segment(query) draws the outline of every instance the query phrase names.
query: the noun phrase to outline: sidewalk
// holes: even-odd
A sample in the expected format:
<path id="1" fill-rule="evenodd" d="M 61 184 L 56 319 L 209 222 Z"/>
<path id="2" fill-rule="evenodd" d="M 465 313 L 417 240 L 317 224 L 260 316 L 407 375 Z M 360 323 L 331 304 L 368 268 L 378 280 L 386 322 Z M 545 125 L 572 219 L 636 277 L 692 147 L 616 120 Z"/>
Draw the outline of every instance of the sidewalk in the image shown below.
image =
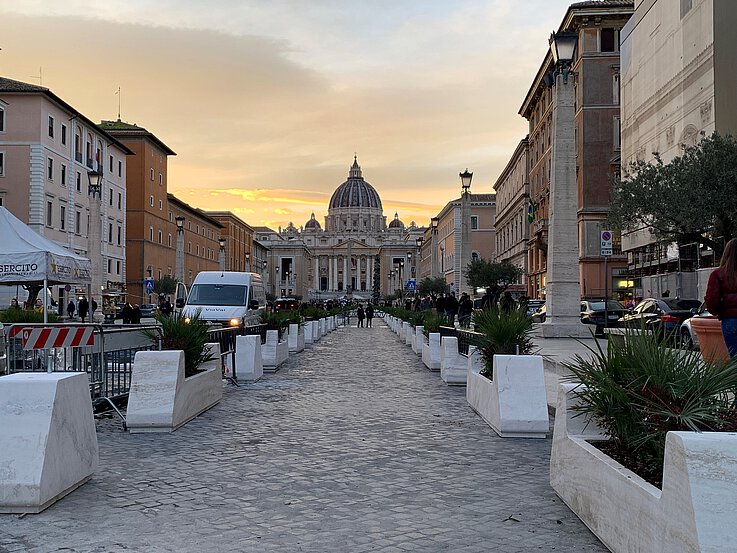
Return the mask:
<path id="1" fill-rule="evenodd" d="M 559 499 L 547 483 L 551 440 L 500 439 L 466 404 L 464 387 L 448 387 L 377 318 L 373 328 L 340 328 L 300 355 L 291 356 L 287 368 L 239 388 L 228 386 L 221 403 L 172 434 L 124 434 L 115 418 L 97 422 L 101 465 L 92 480 L 38 516 L 0 515 L 0 552 L 132 553 L 192 552 L 369 553 L 435 552 L 500 553 L 607 551 Z"/>

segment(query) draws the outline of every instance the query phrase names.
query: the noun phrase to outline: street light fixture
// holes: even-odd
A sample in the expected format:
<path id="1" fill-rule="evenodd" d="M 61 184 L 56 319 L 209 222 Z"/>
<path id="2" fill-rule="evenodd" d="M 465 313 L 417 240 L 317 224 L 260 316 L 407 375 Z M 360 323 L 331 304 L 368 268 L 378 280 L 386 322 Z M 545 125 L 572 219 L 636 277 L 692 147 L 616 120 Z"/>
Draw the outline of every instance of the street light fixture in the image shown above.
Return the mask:
<path id="1" fill-rule="evenodd" d="M 184 279 L 184 242 L 183 235 L 185 218 L 181 215 L 175 216 L 175 221 L 177 229 L 176 254 L 176 280 L 183 283 Z"/>
<path id="2" fill-rule="evenodd" d="M 88 296 L 90 306 L 93 302 L 99 305 L 103 305 L 100 297 L 102 286 L 102 266 L 103 261 L 101 247 L 102 231 L 101 208 L 101 203 L 102 173 L 96 170 L 88 171 L 88 180 L 89 182 L 88 191 L 91 198 L 90 203 L 90 226 L 88 238 L 89 240 L 88 250 L 92 269 L 91 282 Z M 44 318 L 46 322 L 47 310 L 44 308 Z M 48 287 L 44 284 L 44 296 Z M 44 305 L 46 305 L 46 298 L 44 298 Z"/>
<path id="3" fill-rule="evenodd" d="M 250 252 L 245 252 L 246 270 L 246 272 L 250 272 Z"/>
<path id="4" fill-rule="evenodd" d="M 577 44 L 578 34 L 575 32 L 563 32 L 555 33 L 551 34 L 549 42 L 551 52 L 555 66 L 562 72 L 564 84 L 567 84 L 568 76 L 570 72 L 570 68 L 574 58 L 575 49 Z"/>
<path id="5" fill-rule="evenodd" d="M 221 271 L 225 271 L 225 252 L 226 238 L 222 237 L 218 239 L 219 247 L 219 267 Z"/>
<path id="6" fill-rule="evenodd" d="M 463 192 L 461 198 L 461 234 L 460 263 L 455 264 L 457 269 L 454 272 L 454 281 L 459 292 L 464 291 L 466 286 L 463 283 L 461 272 L 469 260 L 469 253 L 471 248 L 470 229 L 470 218 L 469 191 L 473 175 L 467 168 L 463 173 L 459 173 Z"/>
<path id="7" fill-rule="evenodd" d="M 462 189 L 464 195 L 468 193 L 471 183 L 473 177 L 473 173 L 468 171 L 467 167 L 463 173 L 458 173 L 461 180 Z"/>

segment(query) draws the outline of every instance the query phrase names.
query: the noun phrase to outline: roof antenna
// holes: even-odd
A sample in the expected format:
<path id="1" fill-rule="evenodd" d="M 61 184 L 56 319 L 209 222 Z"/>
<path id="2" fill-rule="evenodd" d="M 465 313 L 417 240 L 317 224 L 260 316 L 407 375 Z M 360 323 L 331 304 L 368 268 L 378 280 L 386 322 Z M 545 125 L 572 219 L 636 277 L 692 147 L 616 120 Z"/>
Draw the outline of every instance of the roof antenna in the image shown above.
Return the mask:
<path id="1" fill-rule="evenodd" d="M 120 86 L 119 86 L 115 94 L 118 95 L 118 110 L 117 121 L 120 122 L 121 120 L 121 90 Z"/>

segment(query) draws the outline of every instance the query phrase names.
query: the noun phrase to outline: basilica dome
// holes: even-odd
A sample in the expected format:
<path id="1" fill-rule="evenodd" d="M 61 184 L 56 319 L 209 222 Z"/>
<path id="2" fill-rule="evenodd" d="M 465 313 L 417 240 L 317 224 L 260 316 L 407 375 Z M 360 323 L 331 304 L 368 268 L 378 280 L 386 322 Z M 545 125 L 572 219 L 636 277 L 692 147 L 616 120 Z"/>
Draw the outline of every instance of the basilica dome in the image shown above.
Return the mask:
<path id="1" fill-rule="evenodd" d="M 304 228 L 307 231 L 317 231 L 321 230 L 321 226 L 320 224 L 315 217 L 315 216 L 314 212 L 313 212 L 310 219 L 305 223 Z"/>
<path id="2" fill-rule="evenodd" d="M 329 205 L 329 209 L 344 208 L 366 208 L 375 209 L 380 212 L 383 210 L 381 201 L 379 196 L 375 189 L 367 182 L 363 179 L 361 169 L 357 162 L 357 158 L 354 156 L 354 162 L 350 169 L 348 180 L 347 180 L 337 187 L 332 196 Z"/>

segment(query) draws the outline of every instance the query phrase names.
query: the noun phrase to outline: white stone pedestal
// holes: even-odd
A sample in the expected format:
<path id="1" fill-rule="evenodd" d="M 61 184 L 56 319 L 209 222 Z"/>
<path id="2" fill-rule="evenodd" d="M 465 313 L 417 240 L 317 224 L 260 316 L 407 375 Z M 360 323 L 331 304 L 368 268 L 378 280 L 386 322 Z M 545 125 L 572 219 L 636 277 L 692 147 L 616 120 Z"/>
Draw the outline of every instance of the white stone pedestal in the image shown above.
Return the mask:
<path id="1" fill-rule="evenodd" d="M 503 437 L 545 438 L 549 431 L 549 423 L 542 356 L 536 355 L 494 355 L 493 381 L 482 376 L 473 368 L 468 371 L 467 400 L 469 404 L 487 423 L 498 434 Z"/>
<path id="2" fill-rule="evenodd" d="M 410 323 L 406 322 L 405 325 L 405 344 L 411 346 L 412 342 L 412 338 L 415 334 L 415 330 Z"/>
<path id="3" fill-rule="evenodd" d="M 262 347 L 262 353 L 263 367 L 265 372 L 275 372 L 283 364 L 287 361 L 289 353 L 288 343 L 285 341 L 279 341 L 278 330 L 267 330 L 267 337 L 266 342 Z"/>
<path id="4" fill-rule="evenodd" d="M 440 333 L 429 333 L 427 342 L 426 344 L 423 339 L 422 354 L 422 360 L 427 368 L 433 371 L 440 371 Z"/>
<path id="5" fill-rule="evenodd" d="M 303 328 L 304 332 L 305 347 L 310 347 L 314 343 L 313 332 L 313 328 L 312 321 L 306 321 Z"/>
<path id="6" fill-rule="evenodd" d="M 458 351 L 458 341 L 457 337 L 446 336 L 441 339 L 440 356 L 440 370 L 441 378 L 447 385 L 466 385 L 467 379 L 467 370 L 468 362 L 465 356 L 461 355 Z"/>
<path id="7" fill-rule="evenodd" d="M 220 344 L 208 344 L 216 358 L 200 367 L 202 371 L 185 379 L 184 372 L 184 352 L 180 350 L 148 351 L 140 351 L 136 353 L 132 373 L 126 420 L 127 427 L 131 433 L 154 432 L 172 432 L 219 402 L 223 395 L 222 373 L 220 365 Z"/>
<path id="8" fill-rule="evenodd" d="M 236 336 L 236 363 L 238 380 L 247 381 L 255 381 L 259 379 L 263 376 L 263 366 L 260 335 L 249 335 L 245 336 Z"/>
<path id="9" fill-rule="evenodd" d="M 89 480 L 98 465 L 98 447 L 89 388 L 89 379 L 86 373 L 18 373 L 0 378 L 0 513 L 39 513 Z"/>
<path id="10" fill-rule="evenodd" d="M 424 332 L 423 334 L 424 327 L 421 325 L 417 325 L 415 329 L 414 337 L 412 343 L 412 347 L 414 352 L 419 355 L 422 355 L 422 347 L 424 343 Z"/>
<path id="11" fill-rule="evenodd" d="M 289 325 L 288 343 L 289 353 L 298 353 L 304 351 L 305 347 L 305 337 L 303 327 L 298 324 L 294 323 Z"/>

